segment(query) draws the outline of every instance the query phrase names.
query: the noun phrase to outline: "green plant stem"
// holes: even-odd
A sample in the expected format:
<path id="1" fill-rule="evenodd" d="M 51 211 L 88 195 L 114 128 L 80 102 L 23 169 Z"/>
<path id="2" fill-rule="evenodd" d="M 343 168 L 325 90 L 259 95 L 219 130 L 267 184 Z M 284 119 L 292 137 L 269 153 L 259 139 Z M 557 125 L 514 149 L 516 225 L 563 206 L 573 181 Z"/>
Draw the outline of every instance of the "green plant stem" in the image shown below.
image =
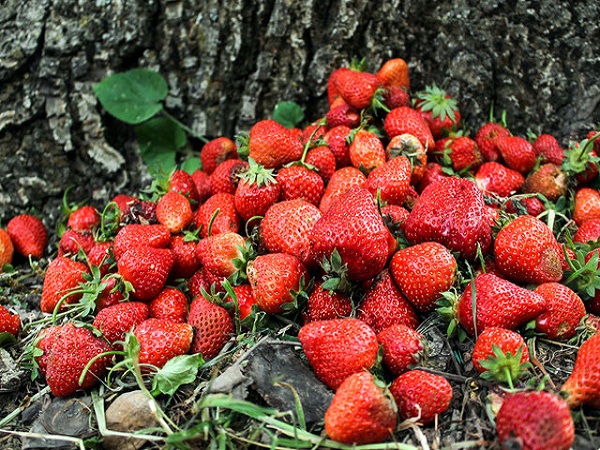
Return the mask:
<path id="1" fill-rule="evenodd" d="M 4 426 L 17 417 L 23 412 L 24 408 L 19 406 L 13 411 L 2 419 L 0 421 L 0 427 Z M 50 393 L 50 389 L 47 385 L 46 387 L 31 397 L 28 403 L 32 403 L 36 401 L 44 395 Z"/>
<path id="2" fill-rule="evenodd" d="M 173 122 L 183 129 L 185 132 L 194 137 L 200 140 L 205 143 L 209 143 L 209 140 L 203 136 L 198 134 L 195 132 L 190 128 L 181 122 L 169 113 L 163 108 L 161 112 L 162 112 L 165 117 Z"/>

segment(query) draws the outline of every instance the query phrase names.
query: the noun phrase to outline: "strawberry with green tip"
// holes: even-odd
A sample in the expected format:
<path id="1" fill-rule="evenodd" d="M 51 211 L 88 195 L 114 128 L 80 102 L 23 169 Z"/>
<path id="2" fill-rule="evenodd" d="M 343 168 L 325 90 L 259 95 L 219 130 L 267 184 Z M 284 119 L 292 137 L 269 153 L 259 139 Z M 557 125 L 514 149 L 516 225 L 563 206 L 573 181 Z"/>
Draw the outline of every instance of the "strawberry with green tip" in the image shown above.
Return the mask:
<path id="1" fill-rule="evenodd" d="M 228 232 L 218 234 L 206 237 L 199 242 L 196 247 L 196 255 L 203 267 L 217 277 L 229 277 L 241 269 L 246 268 L 241 264 L 245 262 L 244 250 L 247 239 L 236 233 Z"/>
<path id="2" fill-rule="evenodd" d="M 304 324 L 319 320 L 335 319 L 345 317 L 350 317 L 353 309 L 352 303 L 350 297 L 344 293 L 338 291 L 330 290 L 323 288 L 323 282 L 317 282 L 314 291 L 308 296 L 306 308 L 302 315 Z"/>
<path id="3" fill-rule="evenodd" d="M 434 138 L 438 140 L 452 131 L 457 130 L 461 122 L 461 116 L 456 99 L 449 96 L 446 91 L 434 84 L 431 86 L 427 86 L 423 91 L 416 93 L 416 99 L 415 108 L 427 122 Z"/>

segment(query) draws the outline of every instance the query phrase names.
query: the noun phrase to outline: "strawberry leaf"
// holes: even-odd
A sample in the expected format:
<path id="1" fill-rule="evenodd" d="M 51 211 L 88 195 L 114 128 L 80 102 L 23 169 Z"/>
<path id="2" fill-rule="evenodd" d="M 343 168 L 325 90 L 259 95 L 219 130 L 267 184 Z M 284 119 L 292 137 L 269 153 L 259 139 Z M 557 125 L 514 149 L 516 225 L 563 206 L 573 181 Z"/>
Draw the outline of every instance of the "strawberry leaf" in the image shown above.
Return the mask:
<path id="1" fill-rule="evenodd" d="M 175 168 L 175 153 L 186 144 L 187 140 L 184 130 L 176 123 L 168 119 L 162 118 L 155 118 L 136 127 L 136 136 L 139 146 L 140 155 L 150 170 L 171 173 Z"/>
<path id="2" fill-rule="evenodd" d="M 296 103 L 292 101 L 283 101 L 276 104 L 274 109 L 273 116 L 273 120 L 286 127 L 287 128 L 293 128 L 297 126 L 304 118 L 304 113 L 301 107 Z"/>
<path id="3" fill-rule="evenodd" d="M 195 354 L 191 355 L 184 355 L 176 356 L 168 361 L 165 365 L 156 372 L 152 381 L 152 394 L 157 397 L 160 393 L 171 396 L 178 390 L 180 386 L 193 382 L 196 378 L 199 368 L 204 364 L 204 360 L 200 354 Z"/>

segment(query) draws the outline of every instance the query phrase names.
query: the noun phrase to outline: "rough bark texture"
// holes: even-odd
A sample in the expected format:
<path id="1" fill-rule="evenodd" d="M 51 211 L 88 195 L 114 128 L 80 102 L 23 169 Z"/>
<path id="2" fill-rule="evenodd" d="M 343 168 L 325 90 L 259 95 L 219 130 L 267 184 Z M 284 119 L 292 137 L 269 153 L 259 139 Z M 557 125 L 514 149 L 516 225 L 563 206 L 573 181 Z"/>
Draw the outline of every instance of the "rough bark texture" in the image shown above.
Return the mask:
<path id="1" fill-rule="evenodd" d="M 414 91 L 435 82 L 458 98 L 465 122 L 474 130 L 487 119 L 492 102 L 496 111 L 506 110 L 511 131 L 522 134 L 528 129 L 555 134 L 564 144 L 571 137 L 579 139 L 600 120 L 600 59 L 596 45 L 600 38 L 600 5 L 597 1 L 569 2 L 498 0 L 454 0 L 446 3 L 417 0 L 374 2 L 367 0 L 209 0 L 203 1 L 113 0 L 82 1 L 68 0 L 3 0 L 0 12 L 0 222 L 5 224 L 12 215 L 30 209 L 43 214 L 51 224 L 66 186 L 75 185 L 71 199 L 90 199 L 101 207 L 117 191 L 137 192 L 148 180 L 136 152 L 132 128 L 119 123 L 104 113 L 93 95 L 92 86 L 109 74 L 140 66 L 157 69 L 169 80 L 170 92 L 166 107 L 199 134 L 232 136 L 271 114 L 274 105 L 281 100 L 293 100 L 303 105 L 310 120 L 326 112 L 326 80 L 331 71 L 355 57 L 367 57 L 370 70 L 376 70 L 386 58 L 401 56 L 409 62 Z"/>

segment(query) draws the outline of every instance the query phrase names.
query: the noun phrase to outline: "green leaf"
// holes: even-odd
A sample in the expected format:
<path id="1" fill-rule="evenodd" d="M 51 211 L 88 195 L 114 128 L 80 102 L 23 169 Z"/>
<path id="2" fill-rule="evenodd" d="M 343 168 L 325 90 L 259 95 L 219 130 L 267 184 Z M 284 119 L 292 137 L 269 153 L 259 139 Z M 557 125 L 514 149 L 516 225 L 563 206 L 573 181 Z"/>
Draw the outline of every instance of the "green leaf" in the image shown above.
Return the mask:
<path id="1" fill-rule="evenodd" d="M 167 395 L 173 395 L 181 385 L 187 384 L 193 382 L 196 378 L 199 367 L 204 364 L 204 360 L 200 354 L 195 354 L 191 355 L 184 355 L 176 356 L 170 360 L 160 369 L 156 373 L 152 381 L 152 392 L 154 396 L 160 393 Z"/>
<path id="2" fill-rule="evenodd" d="M 0 332 L 0 347 L 10 346 L 16 342 L 16 339 L 14 335 L 8 332 Z"/>
<path id="3" fill-rule="evenodd" d="M 200 169 L 201 167 L 201 163 L 200 159 L 196 156 L 195 156 L 187 158 L 182 164 L 180 168 L 189 174 L 192 175 L 195 171 Z"/>
<path id="4" fill-rule="evenodd" d="M 139 124 L 151 118 L 163 108 L 161 101 L 165 99 L 168 93 L 168 86 L 166 81 L 159 73 L 146 69 L 134 69 L 129 71 L 115 74 L 104 79 L 93 88 L 98 99 L 107 112 L 118 119 L 130 124 Z"/>
<path id="5" fill-rule="evenodd" d="M 186 144 L 187 140 L 185 133 L 179 125 L 168 119 L 164 118 L 155 118 L 144 123 L 136 127 L 136 135 L 139 146 L 140 154 L 143 160 L 149 168 L 158 171 L 163 171 L 169 174 L 175 167 L 175 153 Z"/>
<path id="6" fill-rule="evenodd" d="M 292 101 L 284 101 L 277 104 L 274 109 L 273 118 L 274 120 L 287 128 L 293 128 L 297 126 L 304 118 L 304 113 L 301 107 L 296 103 Z"/>

